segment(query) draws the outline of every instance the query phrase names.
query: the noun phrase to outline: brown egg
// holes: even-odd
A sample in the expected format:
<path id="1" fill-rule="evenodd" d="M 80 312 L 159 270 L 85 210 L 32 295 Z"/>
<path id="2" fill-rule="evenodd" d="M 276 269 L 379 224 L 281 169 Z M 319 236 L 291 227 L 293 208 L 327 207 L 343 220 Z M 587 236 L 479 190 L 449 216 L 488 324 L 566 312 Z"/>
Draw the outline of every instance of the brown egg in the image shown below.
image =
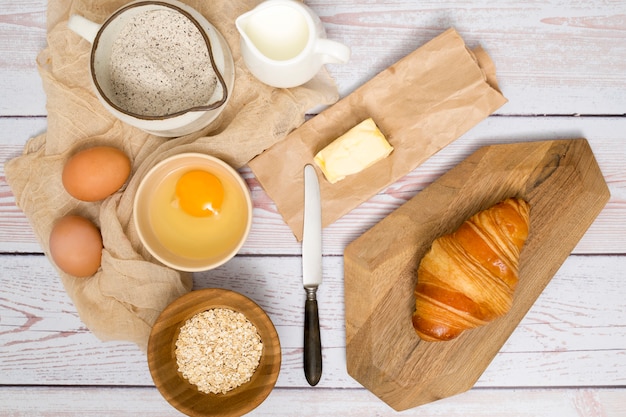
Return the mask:
<path id="1" fill-rule="evenodd" d="M 68 215 L 57 221 L 52 230 L 49 240 L 50 253 L 54 262 L 60 269 L 69 274 L 79 277 L 87 277 L 93 275 L 100 268 L 103 245 L 102 239 L 99 229 L 89 220 L 83 217 L 75 215 Z"/>
<path id="2" fill-rule="evenodd" d="M 126 181 L 130 173 L 131 165 L 130 160 L 126 154 L 117 148 L 106 146 L 97 146 L 80 151 L 71 157 L 65 165 L 62 174 L 62 183 L 68 193 L 77 199 L 84 201 L 91 202 L 102 200 L 119 190 Z"/>

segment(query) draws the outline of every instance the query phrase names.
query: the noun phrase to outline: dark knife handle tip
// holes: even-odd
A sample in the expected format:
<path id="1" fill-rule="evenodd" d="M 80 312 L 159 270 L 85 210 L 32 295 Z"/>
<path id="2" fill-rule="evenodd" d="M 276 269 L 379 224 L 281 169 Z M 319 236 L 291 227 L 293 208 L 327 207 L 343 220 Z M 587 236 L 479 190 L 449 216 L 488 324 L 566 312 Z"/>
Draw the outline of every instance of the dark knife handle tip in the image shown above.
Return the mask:
<path id="1" fill-rule="evenodd" d="M 305 376 L 309 385 L 314 386 L 319 382 L 322 372 L 322 359 L 319 318 L 317 302 L 315 298 L 307 297 L 305 304 L 304 342 L 304 368 Z"/>

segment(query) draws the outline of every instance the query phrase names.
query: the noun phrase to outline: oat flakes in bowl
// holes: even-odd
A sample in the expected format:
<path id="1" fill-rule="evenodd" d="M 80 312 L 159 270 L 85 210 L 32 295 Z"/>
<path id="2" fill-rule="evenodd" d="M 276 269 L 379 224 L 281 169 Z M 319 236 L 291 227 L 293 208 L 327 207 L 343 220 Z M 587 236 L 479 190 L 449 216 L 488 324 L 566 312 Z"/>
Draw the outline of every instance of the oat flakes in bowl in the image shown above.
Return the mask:
<path id="1" fill-rule="evenodd" d="M 281 360 L 280 344 L 275 328 L 267 315 L 255 302 L 240 294 L 229 290 L 211 288 L 193 291 L 177 299 L 163 311 L 153 326 L 148 345 L 148 363 L 154 383 L 165 399 L 178 410 L 190 416 L 241 416 L 251 411 L 264 401 L 274 387 L 280 370 Z"/>
<path id="2" fill-rule="evenodd" d="M 175 355 L 177 360 L 178 369 L 189 382 L 197 386 L 199 391 L 206 393 L 224 394 L 249 381 L 259 364 L 263 348 L 263 344 L 255 326 L 242 313 L 225 308 L 214 308 L 199 313 L 191 318 L 181 327 L 176 343 Z"/>

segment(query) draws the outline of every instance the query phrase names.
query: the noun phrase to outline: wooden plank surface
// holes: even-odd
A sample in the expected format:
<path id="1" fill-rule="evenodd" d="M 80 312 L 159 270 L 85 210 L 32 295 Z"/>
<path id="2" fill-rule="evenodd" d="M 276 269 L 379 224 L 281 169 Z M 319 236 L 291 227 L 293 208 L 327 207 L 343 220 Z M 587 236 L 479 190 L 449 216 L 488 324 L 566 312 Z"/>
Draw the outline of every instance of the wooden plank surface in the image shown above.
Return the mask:
<path id="1" fill-rule="evenodd" d="M 626 386 L 626 334 L 623 330 L 626 319 L 626 280 L 622 279 L 626 258 L 619 256 L 571 256 L 563 265 L 477 383 L 478 387 L 607 386 Z M 82 324 L 46 257 L 2 255 L 0 261 L 1 315 L 2 319 L 0 353 L 0 385 L 152 385 L 144 354 L 131 344 L 119 342 L 100 342 Z M 283 350 L 283 363 L 277 387 L 307 387 L 302 370 L 302 333 L 304 293 L 300 280 L 301 261 L 299 257 L 270 257 L 244 256 L 233 259 L 221 268 L 196 275 L 195 288 L 220 287 L 238 291 L 256 301 L 269 315 L 277 329 Z M 358 388 L 359 384 L 347 374 L 345 352 L 343 261 L 340 256 L 324 257 L 325 280 L 318 292 L 324 360 L 324 373 L 319 387 Z"/>
<path id="2" fill-rule="evenodd" d="M 348 65 L 327 65 L 343 97 L 399 59 L 452 26 L 457 29 L 469 47 L 483 46 L 495 62 L 499 84 L 509 102 L 496 113 L 405 177 L 324 230 L 324 269 L 327 277 L 319 292 L 325 367 L 319 388 L 308 388 L 301 370 L 303 293 L 300 283 L 300 246 L 248 168 L 241 170 L 253 192 L 255 223 L 242 255 L 218 270 L 196 275 L 196 288 L 216 286 L 234 289 L 258 300 L 276 324 L 283 347 L 283 365 L 276 390 L 252 415 L 399 415 L 347 375 L 345 367 L 345 340 L 343 300 L 343 250 L 349 243 L 484 144 L 587 137 L 609 187 L 612 198 L 559 271 L 470 392 L 401 413 L 418 416 L 626 416 L 626 315 L 624 270 L 626 266 L 626 54 L 626 1 L 479 1 L 443 0 L 376 2 L 358 0 L 337 2 L 306 1 L 321 16 L 330 37 L 351 45 L 353 53 Z M 37 70 L 36 57 L 46 44 L 46 0 L 5 0 L 0 3 L 0 255 L 0 414 L 17 416 L 96 415 L 180 415 L 161 398 L 150 379 L 144 354 L 129 343 L 99 341 L 84 327 L 49 261 L 44 257 L 25 217 L 18 209 L 4 177 L 4 162 L 20 154 L 27 139 L 46 130 L 46 99 Z"/>
<path id="3" fill-rule="evenodd" d="M 470 4 L 456 0 L 415 2 L 410 0 L 374 3 L 366 1 L 327 2 L 312 0 L 307 2 L 323 19 L 329 37 L 351 45 L 352 55 L 349 64 L 328 66 L 344 96 L 379 72 L 448 28 L 456 27 L 470 47 L 482 45 L 494 59 L 500 85 L 506 96 L 512 100 L 500 110 L 498 114 L 558 114 L 562 115 L 585 114 L 624 114 L 624 90 L 626 84 L 626 36 L 624 19 L 626 3 L 618 1 L 541 1 L 526 3 L 515 0 L 503 0 L 496 3 L 486 0 L 475 1 Z M 39 50 L 45 45 L 45 20 L 46 0 L 9 0 L 0 5 L 0 47 L 3 52 L 1 62 L 0 90 L 7 93 L 0 102 L 0 115 L 45 115 L 45 96 L 41 90 L 34 59 Z"/>
<path id="4" fill-rule="evenodd" d="M 2 92 L 0 99 L 0 116 L 30 116 L 46 114 L 45 106 L 46 102 L 41 80 L 37 71 L 35 58 L 46 45 L 46 18 L 47 0 L 27 0 L 25 1 L 4 1 L 0 6 L 0 88 Z"/>
<path id="5" fill-rule="evenodd" d="M 264 403 L 247 415 L 261 417 L 273 417 L 280 413 L 288 416 L 315 417 L 328 414 L 328 404 L 334 404 L 333 412 L 343 417 L 384 416 L 453 417 L 529 417 L 544 416 L 577 417 L 585 416 L 622 417 L 626 412 L 626 406 L 623 400 L 623 391 L 616 389 L 599 388 L 595 389 L 556 389 L 546 390 L 524 389 L 509 390 L 475 389 L 464 394 L 400 413 L 395 412 L 367 391 L 361 390 L 298 389 L 274 390 Z M 140 414 L 156 417 L 182 416 L 166 403 L 154 388 L 46 387 L 25 388 L 17 387 L 0 391 L 0 402 L 7 414 L 13 417 L 50 417 L 54 416 L 81 417 L 101 416 L 116 417 L 129 416 L 128 410 L 139 410 Z"/>
<path id="6" fill-rule="evenodd" d="M 349 243 L 480 147 L 500 143 L 563 139 L 582 137 L 587 138 L 610 190 L 612 198 L 573 252 L 577 254 L 626 254 L 626 169 L 626 118 L 618 117 L 490 117 L 406 176 L 345 216 L 324 231 L 324 253 L 338 256 Z M 0 229 L 0 252 L 41 252 L 40 248 L 24 215 L 15 207 L 13 197 L 4 179 L 4 161 L 19 155 L 27 139 L 45 130 L 45 118 L 0 118 L 0 211 L 0 224 L 6 225 Z M 300 254 L 300 246 L 278 212 L 273 202 L 264 192 L 248 168 L 244 168 L 242 172 L 251 189 L 255 207 L 254 222 L 250 236 L 242 250 L 243 254 Z"/>

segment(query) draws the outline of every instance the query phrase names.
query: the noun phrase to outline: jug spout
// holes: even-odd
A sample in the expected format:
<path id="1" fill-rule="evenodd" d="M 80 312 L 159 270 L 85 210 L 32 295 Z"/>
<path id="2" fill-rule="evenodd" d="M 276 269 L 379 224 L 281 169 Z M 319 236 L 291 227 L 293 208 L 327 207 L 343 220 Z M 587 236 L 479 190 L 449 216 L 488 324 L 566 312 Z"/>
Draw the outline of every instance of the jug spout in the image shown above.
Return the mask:
<path id="1" fill-rule="evenodd" d="M 67 24 L 69 29 L 76 33 L 91 43 L 93 43 L 101 26 L 100 25 L 85 18 L 79 15 L 72 15 L 69 19 Z"/>
<path id="2" fill-rule="evenodd" d="M 241 15 L 236 18 L 235 23 L 236 28 L 241 36 L 246 36 L 246 33 L 244 28 L 246 27 L 249 20 L 249 17 L 252 11 L 249 11 Z"/>
<path id="3" fill-rule="evenodd" d="M 236 28 L 240 35 L 241 40 L 247 48 L 255 48 L 247 32 L 248 25 L 254 11 L 255 10 L 250 11 L 245 13 L 236 18 L 235 23 Z"/>

